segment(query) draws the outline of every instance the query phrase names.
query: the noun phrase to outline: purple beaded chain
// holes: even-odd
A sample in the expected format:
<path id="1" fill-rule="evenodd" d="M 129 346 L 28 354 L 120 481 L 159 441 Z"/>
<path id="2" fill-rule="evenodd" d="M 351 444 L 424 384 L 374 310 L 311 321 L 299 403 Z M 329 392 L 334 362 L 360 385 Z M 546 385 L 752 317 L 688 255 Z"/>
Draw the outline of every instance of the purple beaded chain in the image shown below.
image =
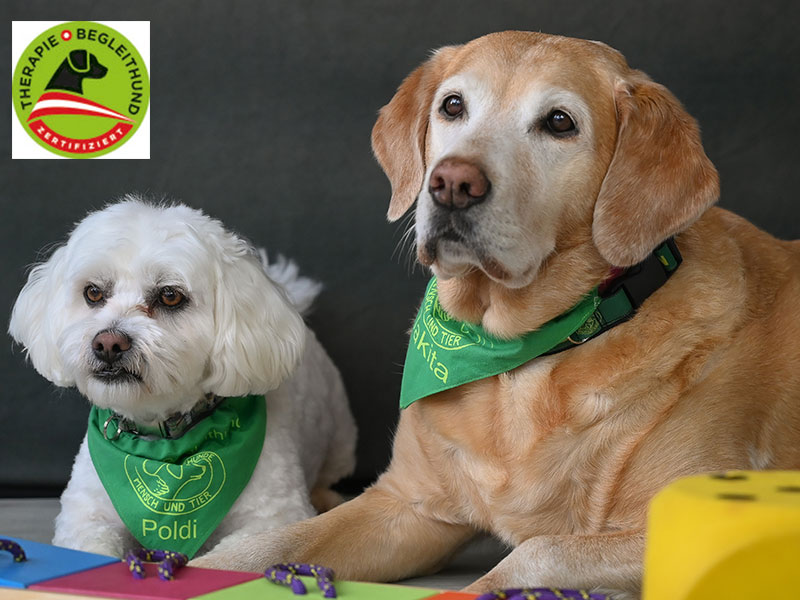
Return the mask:
<path id="1" fill-rule="evenodd" d="M 27 560 L 26 554 L 22 548 L 19 544 L 10 540 L 4 539 L 0 539 L 0 551 L 5 551 L 9 552 L 12 556 L 15 562 L 22 562 Z"/>
<path id="2" fill-rule="evenodd" d="M 295 595 L 304 595 L 308 592 L 299 575 L 314 576 L 325 598 L 336 598 L 337 594 L 333 584 L 334 572 L 330 569 L 319 565 L 296 563 L 283 563 L 272 566 L 265 571 L 265 578 L 274 583 L 290 587 Z"/>
<path id="3" fill-rule="evenodd" d="M 609 600 L 605 594 L 594 593 L 590 593 L 583 590 L 567 589 L 543 588 L 513 588 L 487 593 L 478 597 L 477 600 Z"/>
<path id="4" fill-rule="evenodd" d="M 188 558 L 185 554 L 170 551 L 139 549 L 128 553 L 125 560 L 134 579 L 144 579 L 146 575 L 142 562 L 159 562 L 157 569 L 159 578 L 163 581 L 170 581 L 174 579 L 177 570 L 186 565 Z"/>

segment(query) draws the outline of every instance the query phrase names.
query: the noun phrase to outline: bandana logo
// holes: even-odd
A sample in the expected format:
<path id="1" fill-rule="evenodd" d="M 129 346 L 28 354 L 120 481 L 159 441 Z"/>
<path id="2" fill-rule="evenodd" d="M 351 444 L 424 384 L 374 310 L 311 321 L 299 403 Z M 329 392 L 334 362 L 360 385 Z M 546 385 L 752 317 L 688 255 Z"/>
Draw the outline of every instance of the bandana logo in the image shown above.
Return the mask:
<path id="1" fill-rule="evenodd" d="M 34 38 L 23 51 L 17 63 L 12 82 L 12 99 L 15 112 L 23 130 L 40 146 L 57 155 L 72 158 L 93 158 L 116 150 L 130 140 L 144 120 L 149 104 L 149 81 L 146 63 L 131 41 L 118 31 L 104 24 L 85 21 L 73 21 L 51 27 Z M 149 158 L 149 147 L 145 155 L 134 158 Z"/>
<path id="2" fill-rule="evenodd" d="M 509 371 L 551 350 L 593 319 L 593 315 L 600 302 L 597 290 L 593 290 L 570 310 L 533 331 L 516 338 L 505 340 L 491 336 L 479 325 L 458 321 L 445 312 L 439 303 L 437 280 L 432 278 L 427 288 L 425 297 L 412 328 L 401 385 L 400 407 L 404 409 L 419 399 L 468 383 Z"/>
<path id="3" fill-rule="evenodd" d="M 438 350 L 455 351 L 463 350 L 476 345 L 492 349 L 494 345 L 493 341 L 478 333 L 475 329 L 454 320 L 441 307 L 438 301 L 438 290 L 435 282 L 428 287 L 422 307 L 412 329 L 410 345 L 421 357 L 431 373 L 445 385 L 448 381 L 449 370 L 444 358 L 445 354 Z"/>
<path id="4" fill-rule="evenodd" d="M 203 451 L 190 456 L 178 465 L 126 455 L 124 467 L 127 478 L 141 504 L 154 513 L 165 515 L 178 516 L 191 513 L 209 504 L 219 493 L 226 481 L 226 471 L 222 459 L 214 451 Z"/>

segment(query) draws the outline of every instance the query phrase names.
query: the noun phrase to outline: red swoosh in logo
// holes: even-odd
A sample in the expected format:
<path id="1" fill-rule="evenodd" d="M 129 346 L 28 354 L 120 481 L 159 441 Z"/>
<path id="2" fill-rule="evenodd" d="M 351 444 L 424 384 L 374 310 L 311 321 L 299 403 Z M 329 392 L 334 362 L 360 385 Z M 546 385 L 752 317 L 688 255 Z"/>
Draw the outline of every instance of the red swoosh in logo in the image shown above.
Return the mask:
<path id="1" fill-rule="evenodd" d="M 28 122 L 34 119 L 50 115 L 83 115 L 103 117 L 133 123 L 134 121 L 128 117 L 101 104 L 88 100 L 83 97 L 62 92 L 46 92 L 40 97 L 28 118 Z"/>

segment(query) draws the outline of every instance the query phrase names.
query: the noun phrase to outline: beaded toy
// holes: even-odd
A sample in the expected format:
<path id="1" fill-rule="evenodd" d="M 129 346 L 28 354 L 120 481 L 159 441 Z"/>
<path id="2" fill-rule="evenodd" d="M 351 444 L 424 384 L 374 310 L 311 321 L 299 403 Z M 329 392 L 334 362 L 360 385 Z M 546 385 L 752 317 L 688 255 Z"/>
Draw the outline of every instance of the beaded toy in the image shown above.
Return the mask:
<path id="1" fill-rule="evenodd" d="M 26 555 L 24 551 L 21 546 L 17 543 L 10 540 L 4 539 L 0 539 L 0 551 L 5 551 L 9 552 L 12 556 L 15 562 L 22 562 L 26 560 Z"/>
<path id="2" fill-rule="evenodd" d="M 304 583 L 300 580 L 299 575 L 314 576 L 325 598 L 337 598 L 336 591 L 333 584 L 334 572 L 330 569 L 319 565 L 296 563 L 283 563 L 272 566 L 265 571 L 265 578 L 274 583 L 290 587 L 295 595 L 303 595 L 307 593 Z"/>
<path id="3" fill-rule="evenodd" d="M 173 580 L 177 570 L 186 565 L 188 558 L 185 554 L 170 551 L 141 549 L 127 553 L 126 560 L 132 575 L 135 579 L 144 579 L 146 575 L 142 562 L 159 562 L 157 569 L 159 577 L 162 581 L 169 581 Z"/>

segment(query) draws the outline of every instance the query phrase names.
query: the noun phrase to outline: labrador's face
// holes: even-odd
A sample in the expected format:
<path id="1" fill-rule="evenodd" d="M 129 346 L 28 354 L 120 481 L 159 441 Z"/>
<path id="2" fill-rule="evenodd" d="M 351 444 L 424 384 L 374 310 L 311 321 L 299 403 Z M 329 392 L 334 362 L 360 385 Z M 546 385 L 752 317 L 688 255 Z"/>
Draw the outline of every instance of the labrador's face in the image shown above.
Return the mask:
<path id="1" fill-rule="evenodd" d="M 462 276 L 475 269 L 508 288 L 521 288 L 532 282 L 552 254 L 582 244 L 594 244 L 601 255 L 612 265 L 628 266 L 641 260 L 660 242 L 686 227 L 717 199 L 717 174 L 702 150 L 696 125 L 677 100 L 663 87 L 628 66 L 621 54 L 601 43 L 525 32 L 505 32 L 486 36 L 463 46 L 443 47 L 404 81 L 392 101 L 383 108 L 373 131 L 373 149 L 392 183 L 393 195 L 388 217 L 396 219 L 417 202 L 415 223 L 418 260 L 442 280 Z"/>
<path id="2" fill-rule="evenodd" d="M 425 174 L 416 211 L 416 240 L 419 260 L 441 278 L 457 277 L 476 267 L 511 288 L 527 285 L 567 232 L 583 222 L 584 232 L 590 232 L 591 209 L 612 155 L 616 126 L 612 80 L 591 68 L 576 68 L 576 56 L 538 46 L 514 52 L 473 52 L 454 64 L 436 88 L 429 108 Z"/>

